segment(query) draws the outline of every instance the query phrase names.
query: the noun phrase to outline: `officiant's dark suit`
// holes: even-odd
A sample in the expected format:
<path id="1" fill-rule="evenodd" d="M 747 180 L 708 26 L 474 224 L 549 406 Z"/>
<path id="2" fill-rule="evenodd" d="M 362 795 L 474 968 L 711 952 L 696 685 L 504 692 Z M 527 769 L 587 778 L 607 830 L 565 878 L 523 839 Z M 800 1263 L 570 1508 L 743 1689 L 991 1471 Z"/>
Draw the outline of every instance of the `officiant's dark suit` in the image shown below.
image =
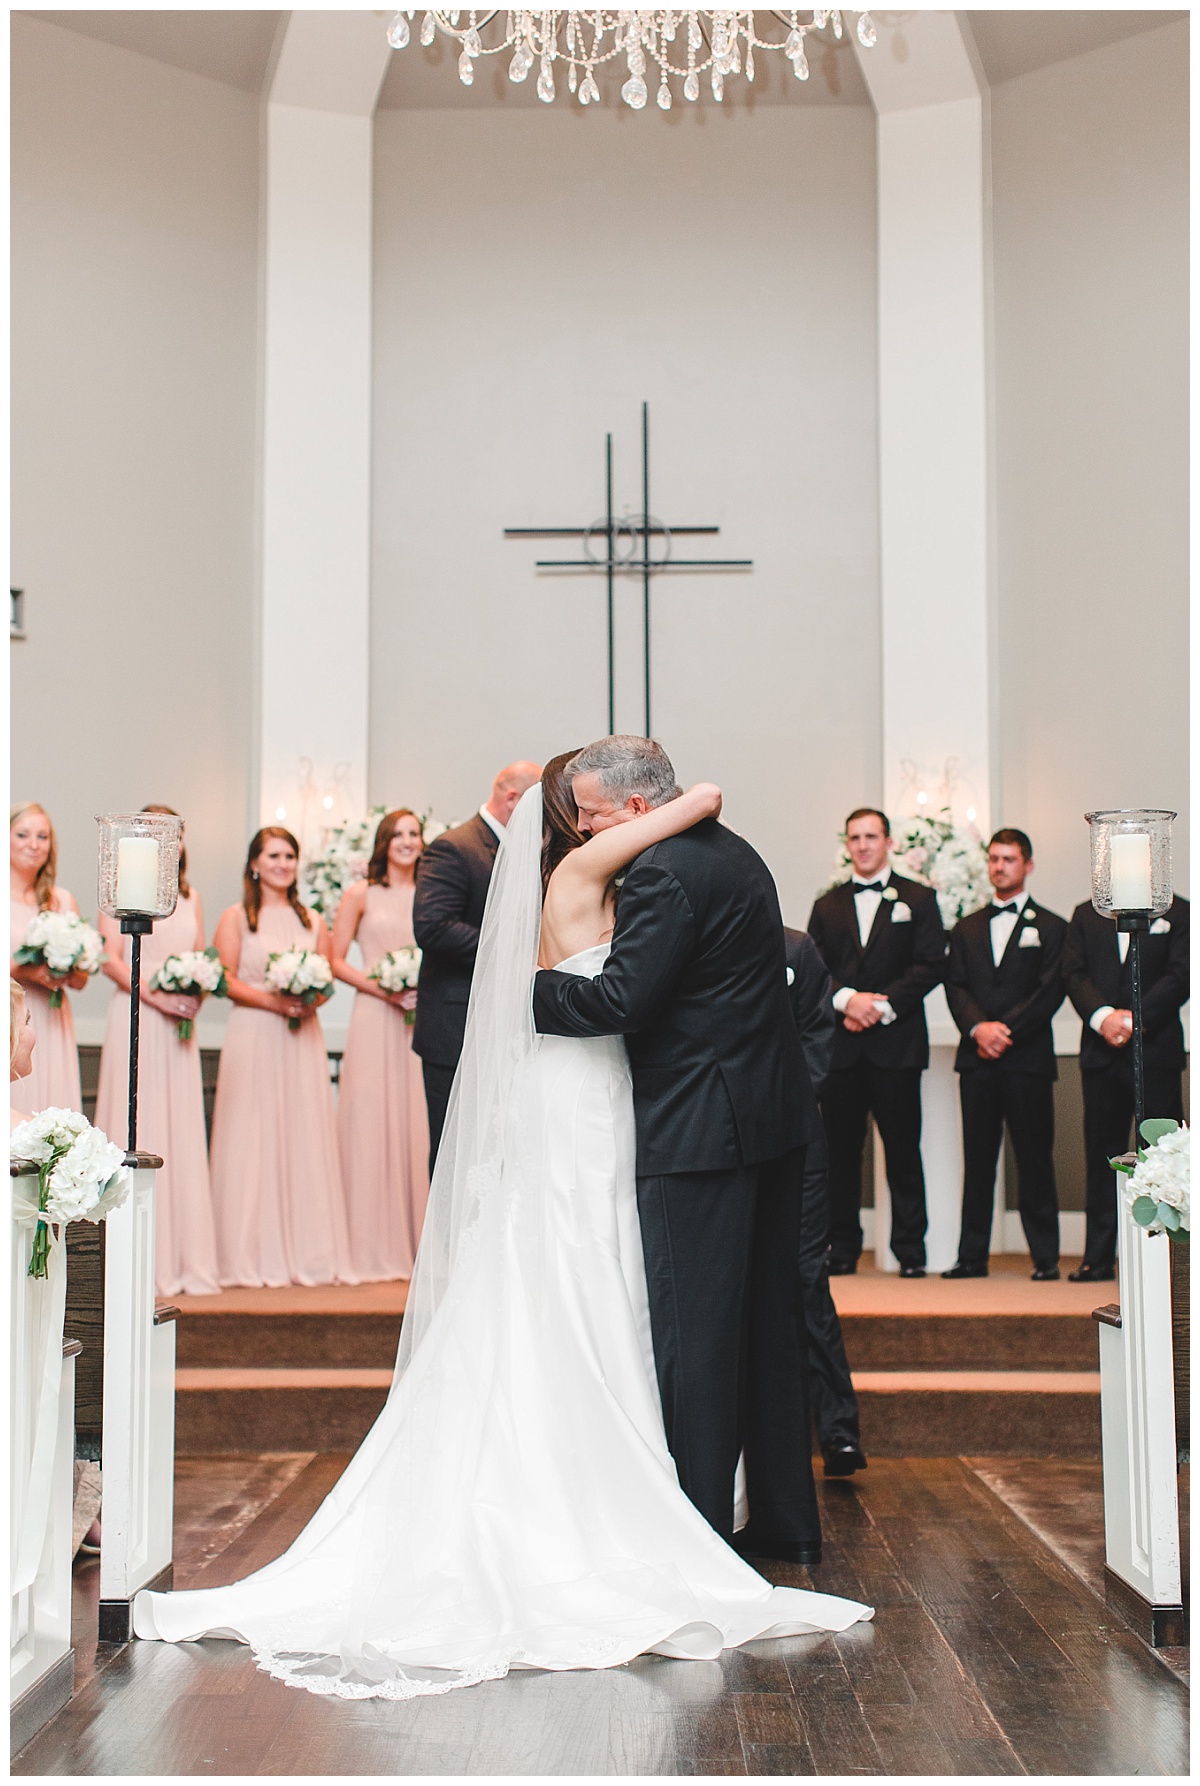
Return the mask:
<path id="1" fill-rule="evenodd" d="M 1112 1045 L 1099 1031 L 1097 1022 L 1111 1010 L 1132 1011 L 1131 971 L 1128 958 L 1122 963 L 1115 921 L 1100 916 L 1089 901 L 1075 908 L 1069 926 L 1061 964 L 1066 990 L 1083 1023 L 1079 1061 L 1082 1078 L 1087 1179 L 1087 1218 L 1084 1266 L 1108 1272 L 1116 1258 L 1116 1180 L 1108 1159 L 1129 1149 L 1133 1116 L 1132 1052 L 1128 1044 Z M 1167 912 L 1141 940 L 1146 1115 L 1184 1120 L 1182 1074 L 1187 1060 L 1179 1011 L 1190 995 L 1190 902 L 1177 896 Z"/>
<path id="2" fill-rule="evenodd" d="M 886 996 L 896 1019 L 855 1033 L 837 1016 L 832 1063 L 822 1106 L 829 1151 L 830 1242 L 832 1270 L 853 1270 L 864 1245 L 860 1217 L 863 1151 L 869 1115 L 873 1115 L 884 1147 L 891 1204 L 891 1250 L 903 1268 L 924 1268 L 927 1218 L 921 1151 L 921 1074 L 930 1062 L 924 998 L 943 978 L 946 943 L 936 893 L 930 888 L 886 870 L 873 885 L 886 881 L 864 946 L 855 909 L 856 882 L 844 881 L 816 899 L 807 927 L 830 972 L 835 997 L 845 987 Z"/>
<path id="3" fill-rule="evenodd" d="M 800 1265 L 805 1307 L 813 1414 L 828 1473 L 849 1473 L 861 1464 L 859 1413 L 838 1316 L 828 1285 L 828 1155 L 823 1126 L 818 1115 L 815 1125 L 810 1124 L 804 1171 L 801 1219 Z M 832 1003 L 832 982 L 816 945 L 807 933 L 785 927 L 786 962 L 790 975 L 789 1000 L 804 1056 L 808 1079 L 817 1100 L 823 1095 L 831 1064 L 836 1021 Z"/>
<path id="4" fill-rule="evenodd" d="M 962 1037 L 956 1057 L 963 1125 L 964 1173 L 963 1209 L 958 1265 L 987 1268 L 997 1164 L 1006 1123 L 1017 1162 L 1019 1212 L 1035 1270 L 1054 1271 L 1059 1257 L 1058 1202 L 1053 1157 L 1054 1121 L 1053 1086 L 1058 1071 L 1050 1022 L 1063 1000 L 1062 955 L 1068 923 L 1029 897 L 1020 908 L 998 965 L 993 957 L 992 928 L 1007 902 L 994 902 L 962 919 L 951 933 L 945 983 L 947 1002 Z M 995 1060 L 983 1059 L 970 1033 L 976 1024 L 1000 1021 L 1009 1027 L 1013 1044 Z"/>
<path id="5" fill-rule="evenodd" d="M 414 937 L 422 951 L 413 1046 L 422 1063 L 429 1122 L 431 1173 L 443 1130 L 451 1087 L 463 1045 L 468 1004 L 485 903 L 499 845 L 499 836 L 478 813 L 462 825 L 441 834 L 418 857 L 413 907 Z"/>
<path id="6" fill-rule="evenodd" d="M 774 880 L 752 846 L 713 819 L 645 851 L 629 868 L 619 898 L 611 954 L 595 981 L 547 970 L 536 974 L 534 1000 L 535 1026 L 544 1033 L 577 1036 L 624 1034 L 631 1064 L 637 1133 L 637 1185 L 656 1364 L 668 1440 L 684 1490 L 722 1538 L 732 1538 L 734 1473 L 744 1448 L 752 1528 L 739 1542 L 816 1547 L 821 1532 L 812 1473 L 804 1312 L 798 1261 L 804 1147 L 818 1118 L 788 1000 L 783 928 Z"/>

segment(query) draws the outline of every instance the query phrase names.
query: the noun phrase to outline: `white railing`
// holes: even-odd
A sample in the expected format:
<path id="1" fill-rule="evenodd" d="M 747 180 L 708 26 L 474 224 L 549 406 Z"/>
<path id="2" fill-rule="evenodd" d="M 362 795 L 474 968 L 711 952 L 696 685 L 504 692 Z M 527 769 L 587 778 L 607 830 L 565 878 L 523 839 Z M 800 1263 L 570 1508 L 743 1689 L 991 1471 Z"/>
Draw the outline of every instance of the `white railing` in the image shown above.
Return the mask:
<path id="1" fill-rule="evenodd" d="M 1156 1646 L 1185 1641 L 1182 1605 L 1171 1311 L 1170 1245 L 1167 1235 L 1150 1236 L 1134 1220 L 1118 1187 L 1118 1231 L 1120 1304 L 1095 1311 L 1099 1325 L 1107 1589 L 1110 1600 Z"/>
<path id="2" fill-rule="evenodd" d="M 172 1575 L 174 1466 L 174 1310 L 155 1311 L 154 1203 L 157 1156 L 139 1152 L 129 1200 L 107 1218 L 104 1281 L 103 1498 L 100 1570 L 99 1636 L 102 1641 L 126 1642 L 132 1633 L 132 1598 L 142 1587 L 169 1588 Z"/>
<path id="3" fill-rule="evenodd" d="M 37 1176 L 35 1168 L 12 1175 L 13 1206 L 10 1293 L 10 1670 L 11 1742 L 14 1754 L 72 1696 L 74 1659 L 71 1644 L 72 1509 L 74 1465 L 74 1357 L 79 1345 L 63 1346 L 67 1254 L 62 1238 L 51 1248 L 47 1278 L 30 1278 L 28 1271 L 36 1228 Z"/>

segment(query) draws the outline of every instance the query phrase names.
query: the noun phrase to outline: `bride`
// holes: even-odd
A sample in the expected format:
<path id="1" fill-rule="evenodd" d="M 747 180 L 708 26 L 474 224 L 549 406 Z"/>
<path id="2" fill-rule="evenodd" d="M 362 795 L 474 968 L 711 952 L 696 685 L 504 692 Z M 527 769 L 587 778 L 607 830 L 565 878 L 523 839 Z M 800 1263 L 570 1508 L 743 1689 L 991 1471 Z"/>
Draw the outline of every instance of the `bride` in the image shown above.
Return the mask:
<path id="1" fill-rule="evenodd" d="M 137 1596 L 133 1617 L 138 1637 L 177 1641 L 223 1636 L 249 1644 L 261 1669 L 295 1687 L 345 1698 L 411 1698 L 502 1677 L 513 1667 L 559 1670 L 618 1666 L 643 1653 L 702 1659 L 757 1638 L 844 1629 L 873 1615 L 862 1603 L 769 1584 L 721 1540 L 680 1489 L 666 1441 L 654 1369 L 635 1187 L 635 1140 L 629 1064 L 620 1037 L 583 1040 L 534 1035 L 531 980 L 538 963 L 583 976 L 600 973 L 613 927 L 615 878 L 642 850 L 720 811 L 720 791 L 709 784 L 582 842 L 560 756 L 523 797 L 505 832 L 483 922 L 467 1026 L 388 1401 L 342 1478 L 288 1552 L 232 1587 Z"/>

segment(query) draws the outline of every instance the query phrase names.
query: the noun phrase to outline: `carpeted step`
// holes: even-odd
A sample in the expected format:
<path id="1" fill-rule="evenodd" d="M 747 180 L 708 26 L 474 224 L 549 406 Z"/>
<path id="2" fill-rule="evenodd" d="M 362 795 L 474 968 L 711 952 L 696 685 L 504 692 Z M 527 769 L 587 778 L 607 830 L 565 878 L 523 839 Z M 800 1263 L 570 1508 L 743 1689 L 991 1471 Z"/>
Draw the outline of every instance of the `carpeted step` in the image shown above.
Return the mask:
<path id="1" fill-rule="evenodd" d="M 954 1371 L 978 1370 L 1095 1371 L 1099 1365 L 1096 1326 L 1090 1314 L 966 1313 L 861 1313 L 845 1311 L 840 1316 L 846 1351 L 853 1371 L 866 1371 L 938 1368 Z"/>
<path id="2" fill-rule="evenodd" d="M 330 1451 L 356 1448 L 383 1407 L 392 1378 L 391 1369 L 356 1369 L 256 1368 L 183 1368 L 176 1371 L 176 1451 L 181 1455 L 207 1455 L 244 1451 Z"/>
<path id="3" fill-rule="evenodd" d="M 400 1312 L 362 1313 L 249 1313 L 223 1312 L 182 1314 L 177 1323 L 177 1365 L 191 1369 L 241 1367 L 249 1361 L 263 1368 L 390 1369 L 395 1361 L 402 1318 Z"/>
<path id="4" fill-rule="evenodd" d="M 854 1373 L 865 1452 L 879 1456 L 954 1456 L 970 1454 L 975 1443 L 992 1455 L 1071 1458 L 1100 1457 L 1100 1376 L 1098 1371 L 867 1371 Z"/>

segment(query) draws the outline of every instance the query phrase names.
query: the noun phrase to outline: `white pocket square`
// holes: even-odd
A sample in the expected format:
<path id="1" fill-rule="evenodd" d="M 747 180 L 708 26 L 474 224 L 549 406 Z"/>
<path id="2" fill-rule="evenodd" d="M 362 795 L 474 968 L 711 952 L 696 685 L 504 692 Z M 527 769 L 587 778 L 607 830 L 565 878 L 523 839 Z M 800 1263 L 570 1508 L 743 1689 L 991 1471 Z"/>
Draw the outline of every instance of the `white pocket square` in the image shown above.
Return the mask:
<path id="1" fill-rule="evenodd" d="M 1022 930 L 1019 939 L 1019 948 L 1034 948 L 1042 946 L 1040 935 L 1035 928 L 1030 927 Z"/>
<path id="2" fill-rule="evenodd" d="M 897 900 L 892 906 L 892 923 L 903 923 L 911 921 L 912 915 L 911 909 L 907 903 Z"/>
<path id="3" fill-rule="evenodd" d="M 795 979 L 795 974 L 794 970 L 790 965 L 786 969 L 786 975 L 787 983 L 790 987 L 794 983 Z"/>
<path id="4" fill-rule="evenodd" d="M 1150 934 L 1160 935 L 1169 933 L 1171 929 L 1170 921 L 1164 917 L 1160 917 L 1153 922 L 1150 927 Z"/>

